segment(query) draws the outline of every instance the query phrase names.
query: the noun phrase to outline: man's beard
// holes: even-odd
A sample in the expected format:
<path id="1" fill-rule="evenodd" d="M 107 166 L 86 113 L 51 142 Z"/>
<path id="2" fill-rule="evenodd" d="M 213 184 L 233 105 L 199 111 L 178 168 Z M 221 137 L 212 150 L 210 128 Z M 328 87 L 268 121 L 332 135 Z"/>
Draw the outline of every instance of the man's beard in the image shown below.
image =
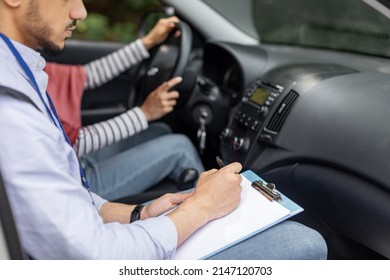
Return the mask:
<path id="1" fill-rule="evenodd" d="M 50 56 L 57 56 L 61 54 L 64 50 L 64 49 L 57 45 L 44 38 L 37 38 L 38 40 L 39 45 L 41 46 L 41 50 L 45 53 Z"/>
<path id="2" fill-rule="evenodd" d="M 42 52 L 50 56 L 57 56 L 61 54 L 64 50 L 64 48 L 57 45 L 48 39 L 52 33 L 51 29 L 50 28 L 46 26 L 42 26 L 41 28 L 30 28 L 28 32 L 31 37 L 33 37 L 39 47 L 38 51 Z"/>
<path id="3" fill-rule="evenodd" d="M 48 39 L 53 35 L 53 31 L 48 23 L 44 21 L 42 17 L 39 12 L 38 2 L 32 0 L 29 5 L 29 10 L 26 15 L 26 20 L 24 24 L 24 28 L 29 35 L 35 40 L 41 50 L 47 54 L 51 56 L 56 56 L 62 53 L 64 48 L 62 48 L 54 43 Z"/>

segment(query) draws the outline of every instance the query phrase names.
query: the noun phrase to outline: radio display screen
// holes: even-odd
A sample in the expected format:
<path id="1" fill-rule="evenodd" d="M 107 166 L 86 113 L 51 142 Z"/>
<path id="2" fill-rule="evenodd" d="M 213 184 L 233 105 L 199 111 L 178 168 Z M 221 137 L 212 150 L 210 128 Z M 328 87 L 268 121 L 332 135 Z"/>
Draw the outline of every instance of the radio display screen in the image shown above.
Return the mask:
<path id="1" fill-rule="evenodd" d="M 257 88 L 254 92 L 250 98 L 251 101 L 259 105 L 263 105 L 266 101 L 268 97 L 269 94 L 268 93 L 265 89 L 261 88 Z"/>

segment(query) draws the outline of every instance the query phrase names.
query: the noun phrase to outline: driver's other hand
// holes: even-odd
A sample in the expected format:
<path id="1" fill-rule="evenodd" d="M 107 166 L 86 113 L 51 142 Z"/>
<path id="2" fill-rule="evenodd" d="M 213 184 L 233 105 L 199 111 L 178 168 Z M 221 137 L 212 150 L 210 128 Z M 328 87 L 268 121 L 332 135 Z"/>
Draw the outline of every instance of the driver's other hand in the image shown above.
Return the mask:
<path id="1" fill-rule="evenodd" d="M 174 28 L 176 22 L 177 24 L 180 20 L 175 16 L 171 16 L 173 17 L 164 18 L 160 19 L 146 36 L 142 38 L 143 43 L 146 48 L 149 49 L 163 42 Z"/>
<path id="2" fill-rule="evenodd" d="M 177 102 L 176 101 L 180 94 L 176 91 L 170 91 L 172 87 L 178 84 L 182 81 L 182 77 L 175 77 L 170 80 L 165 82 L 149 94 L 144 102 L 140 107 L 148 121 L 152 121 L 158 119 L 171 112 L 174 108 Z"/>

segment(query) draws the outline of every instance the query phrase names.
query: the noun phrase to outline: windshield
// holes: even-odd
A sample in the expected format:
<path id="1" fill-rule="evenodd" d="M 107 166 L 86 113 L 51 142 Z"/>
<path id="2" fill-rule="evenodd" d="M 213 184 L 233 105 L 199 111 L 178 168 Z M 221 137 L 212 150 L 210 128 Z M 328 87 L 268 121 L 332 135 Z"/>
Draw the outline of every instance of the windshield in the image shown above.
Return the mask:
<path id="1" fill-rule="evenodd" d="M 390 19 L 361 0 L 325 0 L 319 1 L 311 0 L 203 0 L 234 24 L 249 35 L 260 39 L 262 43 L 297 45 L 307 47 L 313 47 L 342 50 L 386 57 L 390 57 Z"/>

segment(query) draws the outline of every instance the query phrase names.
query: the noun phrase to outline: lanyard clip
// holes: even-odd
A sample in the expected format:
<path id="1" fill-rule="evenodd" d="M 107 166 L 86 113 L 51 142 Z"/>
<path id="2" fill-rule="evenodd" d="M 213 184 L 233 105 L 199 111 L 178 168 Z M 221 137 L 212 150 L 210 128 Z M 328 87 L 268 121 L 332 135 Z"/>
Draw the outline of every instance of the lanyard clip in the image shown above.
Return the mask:
<path id="1" fill-rule="evenodd" d="M 81 178 L 82 184 L 88 191 L 90 188 L 89 184 L 86 178 L 84 177 L 86 176 L 82 176 Z"/>

